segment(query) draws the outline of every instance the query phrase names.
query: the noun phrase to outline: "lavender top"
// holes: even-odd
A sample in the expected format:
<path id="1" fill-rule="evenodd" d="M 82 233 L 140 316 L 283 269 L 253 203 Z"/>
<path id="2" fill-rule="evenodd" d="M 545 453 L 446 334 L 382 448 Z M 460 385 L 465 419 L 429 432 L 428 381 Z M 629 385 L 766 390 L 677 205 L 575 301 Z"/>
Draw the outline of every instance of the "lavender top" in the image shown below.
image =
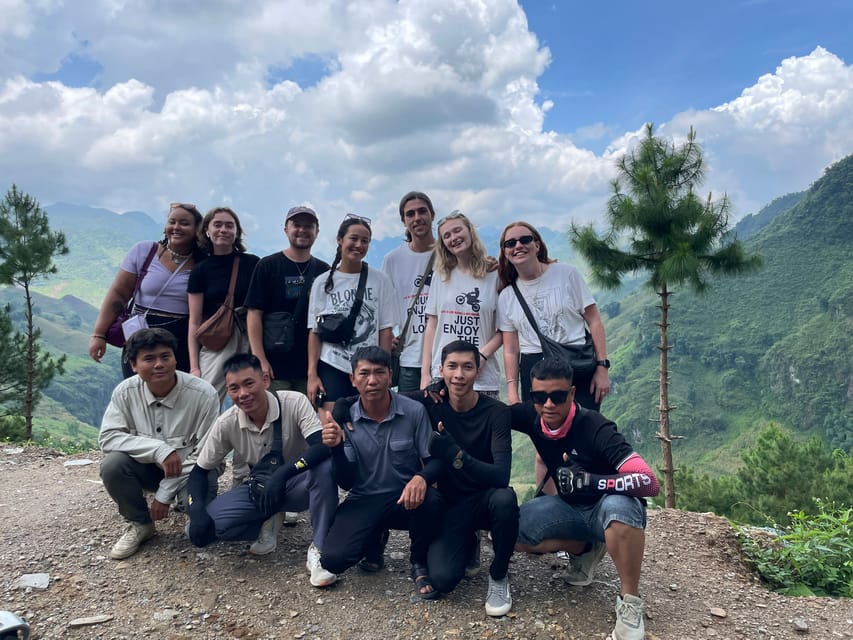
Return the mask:
<path id="1" fill-rule="evenodd" d="M 149 266 L 148 271 L 142 282 L 139 294 L 135 302 L 140 306 L 169 313 L 188 315 L 188 302 L 187 287 L 190 273 L 189 269 L 178 272 L 158 298 L 157 294 L 171 275 L 171 271 L 160 262 L 159 257 L 155 254 Z M 121 269 L 130 273 L 138 275 L 151 248 L 152 242 L 139 242 L 133 247 L 120 264 Z"/>

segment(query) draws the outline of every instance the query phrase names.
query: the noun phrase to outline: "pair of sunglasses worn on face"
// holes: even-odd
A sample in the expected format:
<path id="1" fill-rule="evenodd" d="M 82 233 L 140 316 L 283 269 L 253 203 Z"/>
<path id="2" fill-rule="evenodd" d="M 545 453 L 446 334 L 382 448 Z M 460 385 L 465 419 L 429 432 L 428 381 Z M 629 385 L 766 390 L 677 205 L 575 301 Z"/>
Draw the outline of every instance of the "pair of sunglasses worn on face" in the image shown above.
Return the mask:
<path id="1" fill-rule="evenodd" d="M 540 404 L 544 405 L 550 398 L 553 404 L 558 405 L 565 403 L 569 396 L 571 390 L 556 390 L 551 392 L 541 391 L 530 391 L 530 397 L 534 404 Z"/>
<path id="2" fill-rule="evenodd" d="M 525 235 L 518 238 L 514 238 L 508 239 L 503 242 L 503 248 L 508 249 L 514 248 L 518 243 L 525 245 L 529 244 L 535 240 L 534 235 Z"/>

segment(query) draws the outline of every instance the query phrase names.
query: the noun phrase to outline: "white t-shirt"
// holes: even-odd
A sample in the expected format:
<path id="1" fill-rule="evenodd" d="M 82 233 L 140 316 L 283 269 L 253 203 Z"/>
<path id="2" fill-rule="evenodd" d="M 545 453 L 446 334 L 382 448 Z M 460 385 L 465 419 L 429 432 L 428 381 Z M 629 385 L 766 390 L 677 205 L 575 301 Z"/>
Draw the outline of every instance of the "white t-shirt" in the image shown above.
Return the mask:
<path id="1" fill-rule="evenodd" d="M 413 251 L 405 244 L 387 253 L 383 261 L 382 270 L 391 280 L 397 293 L 397 299 L 399 306 L 400 332 L 406 322 L 408 313 L 421 282 L 432 251 L 420 252 Z M 429 292 L 431 276 L 424 285 L 417 302 L 414 307 L 410 324 L 405 339 L 404 348 L 400 357 L 401 366 L 420 368 L 424 332 L 426 321 L 425 307 Z"/>
<path id="2" fill-rule="evenodd" d="M 397 295 L 389 278 L 380 271 L 369 267 L 362 307 L 356 322 L 353 340 L 346 346 L 324 342 L 321 347 L 320 360 L 348 374 L 352 371 L 350 358 L 358 348 L 365 346 L 377 346 L 379 342 L 379 331 L 399 324 L 397 300 Z M 311 290 L 308 317 L 308 329 L 315 329 L 317 325 L 317 316 L 338 313 L 348 314 L 355 300 L 360 273 L 343 273 L 336 270 L 333 276 L 333 290 L 327 294 L 324 288 L 328 275 L 328 270 L 315 278 Z"/>
<path id="3" fill-rule="evenodd" d="M 562 344 L 583 344 L 585 337 L 585 327 L 582 315 L 585 308 L 596 302 L 578 270 L 571 265 L 551 263 L 541 277 L 528 281 L 517 279 L 518 287 L 529 307 L 542 334 Z M 538 337 L 528 321 L 512 287 L 508 286 L 500 292 L 498 311 L 498 328 L 503 331 L 517 331 L 521 354 L 538 353 L 542 351 Z"/>
<path id="4" fill-rule="evenodd" d="M 442 348 L 447 344 L 456 340 L 466 340 L 481 349 L 495 335 L 496 329 L 498 296 L 497 291 L 498 273 L 494 271 L 479 279 L 454 268 L 447 282 L 443 281 L 440 273 L 435 273 L 426 305 L 426 313 L 437 317 L 436 335 L 433 342 L 431 376 L 439 376 Z M 498 390 L 500 385 L 500 371 L 497 357 L 491 356 L 482 367 L 474 388 L 478 390 L 489 391 Z"/>

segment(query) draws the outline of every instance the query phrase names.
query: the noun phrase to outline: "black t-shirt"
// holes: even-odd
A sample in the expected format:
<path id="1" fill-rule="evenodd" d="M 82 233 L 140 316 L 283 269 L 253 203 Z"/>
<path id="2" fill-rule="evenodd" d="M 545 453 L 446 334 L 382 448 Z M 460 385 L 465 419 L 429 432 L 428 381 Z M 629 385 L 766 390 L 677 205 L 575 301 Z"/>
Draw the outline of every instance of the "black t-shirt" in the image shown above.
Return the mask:
<path id="1" fill-rule="evenodd" d="M 215 313 L 226 298 L 230 282 L 233 260 L 236 254 L 239 258 L 239 264 L 237 280 L 235 287 L 234 302 L 235 308 L 243 305 L 255 265 L 261 260 L 253 254 L 241 253 L 225 255 L 211 255 L 205 260 L 195 266 L 190 273 L 187 289 L 188 293 L 203 293 L 203 318 L 207 319 Z"/>
<path id="2" fill-rule="evenodd" d="M 558 440 L 548 439 L 542 432 L 540 419 L 531 402 L 511 405 L 512 429 L 528 434 L 548 470 L 548 475 L 555 480 L 555 468 L 568 464 L 563 459 L 563 453 L 569 453 L 569 463 L 576 463 L 591 474 L 610 475 L 617 473 L 619 468 L 634 451 L 618 431 L 616 425 L 598 412 L 585 409 L 576 404 L 576 413 L 571 426 L 566 436 Z M 567 502 L 588 504 L 596 502 L 600 497 L 595 495 L 562 496 Z"/>
<path id="3" fill-rule="evenodd" d="M 441 421 L 446 430 L 472 460 L 466 458 L 463 468 L 458 470 L 446 468 L 438 483 L 439 489 L 448 501 L 452 503 L 463 497 L 494 487 L 507 487 L 511 463 L 511 415 L 509 407 L 496 399 L 480 394 L 476 405 L 468 412 L 455 412 L 446 399 L 441 403 L 435 403 L 429 398 L 424 398 L 422 392 L 414 392 L 406 395 L 420 401 L 425 406 L 434 429 Z"/>
<path id="4" fill-rule="evenodd" d="M 329 270 L 330 266 L 325 262 L 313 257 L 307 262 L 297 263 L 289 259 L 281 251 L 261 259 L 256 266 L 244 303 L 246 307 L 268 313 L 286 311 L 296 316 L 296 337 L 293 349 L 289 353 L 279 354 L 266 354 L 277 379 L 304 380 L 307 376 L 307 327 L 308 299 L 312 284 L 317 275 Z M 300 297 L 304 297 L 304 302 L 299 306 Z"/>

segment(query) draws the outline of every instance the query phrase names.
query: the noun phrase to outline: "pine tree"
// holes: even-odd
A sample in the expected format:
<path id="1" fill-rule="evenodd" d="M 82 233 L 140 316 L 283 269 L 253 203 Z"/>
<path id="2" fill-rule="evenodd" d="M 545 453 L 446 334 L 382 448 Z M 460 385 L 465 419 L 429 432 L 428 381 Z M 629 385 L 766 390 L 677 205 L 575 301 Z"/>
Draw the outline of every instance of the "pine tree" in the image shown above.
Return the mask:
<path id="1" fill-rule="evenodd" d="M 601 238 L 591 225 L 580 227 L 572 224 L 571 239 L 573 245 L 589 262 L 593 279 L 599 285 L 610 288 L 620 287 L 624 275 L 646 271 L 649 276 L 647 283 L 660 297 L 660 318 L 659 425 L 657 437 L 660 441 L 663 459 L 664 494 L 666 507 L 675 507 L 674 473 L 670 421 L 668 353 L 668 313 L 674 286 L 684 285 L 696 292 L 708 290 L 710 274 L 738 274 L 758 268 L 762 259 L 756 255 L 747 255 L 741 243 L 729 233 L 729 203 L 727 198 L 701 200 L 694 191 L 703 180 L 704 168 L 702 153 L 691 128 L 685 143 L 679 146 L 654 136 L 653 125 L 649 124 L 640 143 L 617 162 L 618 176 L 613 183 L 613 195 L 608 203 L 606 214 L 610 228 Z"/>
<path id="2" fill-rule="evenodd" d="M 48 385 L 55 375 L 63 372 L 65 356 L 55 357 L 46 352 L 42 352 L 39 345 L 40 329 L 35 326 L 33 316 L 32 283 L 57 271 L 53 260 L 54 256 L 68 254 L 64 233 L 50 231 L 47 214 L 41 209 L 37 201 L 12 185 L 0 206 L 0 284 L 20 286 L 24 293 L 26 322 L 24 348 L 24 390 L 22 402 L 25 422 L 25 439 L 32 439 L 32 414 L 40 398 L 40 391 Z"/>

